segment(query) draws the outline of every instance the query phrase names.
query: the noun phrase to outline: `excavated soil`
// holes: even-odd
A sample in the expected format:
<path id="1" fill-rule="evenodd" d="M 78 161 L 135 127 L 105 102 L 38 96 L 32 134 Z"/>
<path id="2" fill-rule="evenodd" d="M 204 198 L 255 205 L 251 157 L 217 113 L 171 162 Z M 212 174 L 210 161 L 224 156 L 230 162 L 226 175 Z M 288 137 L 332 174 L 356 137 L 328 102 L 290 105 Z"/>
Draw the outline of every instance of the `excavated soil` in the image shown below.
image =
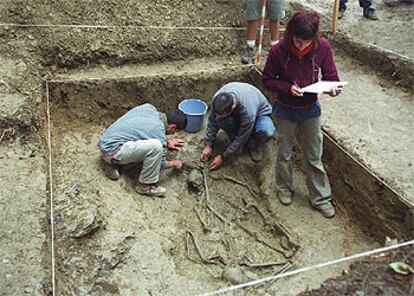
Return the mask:
<path id="1" fill-rule="evenodd" d="M 237 282 L 271 275 L 283 268 L 287 259 L 292 263 L 291 270 L 374 248 L 382 244 L 385 235 L 407 240 L 413 237 L 414 176 L 411 129 L 414 123 L 412 101 L 413 80 L 412 5 L 400 5 L 390 9 L 379 2 L 376 8 L 381 21 L 374 22 L 364 19 L 356 1 L 350 1 L 346 15 L 339 23 L 339 32 L 332 41 L 341 77 L 351 83 L 339 98 L 324 98 L 325 161 L 331 180 L 338 214 L 334 220 L 326 220 L 310 208 L 299 155 L 296 159 L 295 185 L 298 190 L 291 207 L 282 207 L 274 197 L 274 158 L 270 157 L 264 164 L 254 164 L 247 155 L 240 155 L 239 161 L 207 175 L 210 200 L 208 210 L 205 193 L 197 194 L 188 190 L 187 179 L 192 167 L 204 170 L 198 158 L 202 145 L 202 134 L 179 134 L 186 142 L 185 147 L 173 156 L 184 160 L 189 164 L 183 173 L 164 172 L 161 181 L 168 189 L 167 197 L 161 200 L 139 196 L 133 190 L 138 168 L 126 169 L 117 183 L 104 179 L 95 143 L 101 133 L 112 121 L 137 104 L 151 102 L 162 110 L 175 106 L 184 98 L 197 97 L 209 102 L 212 94 L 222 84 L 235 80 L 250 82 L 262 88 L 257 72 L 249 67 L 239 65 L 239 53 L 243 43 L 243 2 L 234 0 L 182 1 L 175 0 L 125 1 L 106 0 L 95 3 L 82 1 L 8 0 L 0 2 L 0 188 L 1 230 L 0 295 L 51 295 L 50 191 L 44 105 L 46 89 L 44 79 L 49 79 L 52 123 L 52 158 L 57 292 L 63 295 L 192 295 L 214 290 Z M 372 257 L 360 265 L 357 275 L 330 282 L 310 295 L 333 295 L 347 291 L 369 293 L 372 286 L 357 284 L 368 281 L 365 272 L 376 284 L 392 287 L 384 295 L 410 290 L 408 278 L 390 277 Z M 248 295 L 294 295 L 320 286 L 325 279 L 339 276 L 348 265 L 342 264 L 237 292 Z M 290 1 L 287 6 L 287 16 L 306 5 L 324 14 L 322 30 L 329 32 L 332 1 Z M 102 28 L 50 27 L 20 27 L 15 24 L 110 25 Z M 301 247 L 296 251 L 287 245 L 280 230 L 280 223 L 289 229 L 292 240 Z M 237 267 L 242 276 L 237 279 L 227 275 Z M 253 265 L 276 262 L 284 264 L 257 268 Z M 407 263 L 413 264 L 409 253 L 403 253 Z M 398 252 L 387 260 L 401 260 Z M 189 29 L 172 29 L 177 26 L 193 28 Z M 204 230 L 197 212 L 206 225 Z M 291 256 L 286 258 L 276 248 Z M 222 27 L 213 30 L 200 27 Z M 276 147 L 269 147 L 272 156 Z"/>
<path id="2" fill-rule="evenodd" d="M 164 103 L 172 104 L 194 93 L 207 102 L 220 84 L 230 80 L 250 81 L 254 73 L 246 75 L 242 66 L 240 74 L 235 70 L 224 72 L 213 67 L 212 73 L 175 74 L 175 80 L 165 80 L 158 90 L 147 89 L 134 99 L 134 90 L 127 86 L 136 84 L 130 78 L 123 82 L 123 92 L 118 93 L 116 99 L 106 83 L 88 84 L 75 82 L 55 84 L 51 93 L 54 97 L 54 122 L 56 202 L 59 221 L 66 221 L 58 227 L 60 268 L 62 275 L 60 289 L 73 293 L 102 293 L 109 289 L 120 294 L 132 292 L 166 295 L 191 295 L 214 290 L 229 284 L 221 277 L 225 270 L 239 266 L 252 279 L 270 275 L 278 270 L 289 260 L 296 266 L 303 266 L 371 248 L 377 245 L 372 239 L 364 235 L 343 215 L 332 221 L 322 218 L 320 214 L 311 209 L 306 198 L 305 178 L 299 170 L 295 171 L 297 193 L 292 207 L 281 207 L 272 194 L 270 201 L 261 199 L 259 192 L 262 184 L 273 184 L 274 157 L 262 165 L 256 165 L 244 154 L 235 162 L 219 171 L 207 174 L 211 209 L 207 207 L 204 194 L 198 195 L 189 191 L 187 184 L 188 172 L 195 166 L 203 172 L 203 164 L 198 160 L 203 144 L 203 133 L 179 135 L 186 141 L 185 147 L 173 156 L 186 161 L 189 168 L 180 174 L 170 171 L 164 172 L 161 182 L 169 190 L 165 199 L 152 199 L 137 195 L 133 189 L 137 176 L 137 169 L 127 170 L 119 182 L 111 182 L 103 175 L 96 149 L 96 143 L 102 131 L 115 117 L 105 120 L 115 112 L 107 104 L 116 100 L 127 106 L 148 101 L 158 93 L 165 93 Z M 282 290 L 282 295 L 295 295 L 306 287 L 316 287 L 334 274 L 340 274 L 345 265 L 338 265 L 333 268 L 268 285 L 246 291 L 248 295 L 264 295 Z M 273 249 L 281 247 L 282 237 L 276 226 L 280 223 L 290 230 L 294 240 L 301 248 L 293 255 L 293 250 L 283 250 L 288 258 Z M 90 98 L 103 84 L 107 85 L 100 92 L 107 93 L 108 98 L 101 100 Z M 212 256 L 211 262 L 202 262 L 194 243 L 193 234 L 204 256 Z M 259 268 L 247 264 L 262 264 L 280 261 L 281 265 Z M 270 246 L 259 242 L 243 228 L 259 234 L 259 238 L 267 242 Z M 250 185 L 253 195 L 245 186 L 234 183 L 238 181 Z M 217 72 L 222 74 L 222 81 L 216 81 L 211 77 L 217 77 Z M 206 224 L 205 228 L 197 217 L 196 210 Z M 79 105 L 80 100 L 84 102 L 81 109 L 69 107 Z M 220 220 L 212 211 L 217 211 L 225 221 Z M 146 83 L 139 79 L 136 83 L 142 87 Z M 164 89 L 180 89 L 168 94 Z M 95 112 L 95 116 L 91 117 L 88 110 Z M 106 106 L 96 109 L 96 105 Z"/>

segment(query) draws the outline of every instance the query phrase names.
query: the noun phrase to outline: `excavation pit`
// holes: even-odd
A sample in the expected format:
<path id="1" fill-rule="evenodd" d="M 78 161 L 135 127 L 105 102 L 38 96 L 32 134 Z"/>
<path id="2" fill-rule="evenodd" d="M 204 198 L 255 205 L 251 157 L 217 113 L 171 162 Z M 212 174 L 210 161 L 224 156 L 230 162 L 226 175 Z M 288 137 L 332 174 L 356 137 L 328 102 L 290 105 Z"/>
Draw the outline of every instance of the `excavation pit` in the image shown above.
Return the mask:
<path id="1" fill-rule="evenodd" d="M 78 79 L 64 76 L 49 83 L 52 120 L 53 158 L 58 284 L 62 293 L 83 294 L 194 295 L 253 279 L 269 276 L 279 271 L 307 266 L 353 254 L 378 247 L 385 233 L 398 237 L 406 237 L 410 231 L 398 228 L 410 219 L 409 208 L 395 201 L 394 192 L 385 186 L 336 144 L 331 137 L 325 138 L 325 162 L 332 184 L 338 214 L 333 220 L 327 220 L 311 208 L 307 199 L 306 179 L 299 159 L 295 160 L 294 183 L 296 190 L 292 205 L 286 208 L 277 202 L 273 186 L 275 156 L 262 165 L 254 164 L 245 153 L 234 162 L 215 172 L 207 172 L 199 160 L 205 127 L 198 134 L 183 133 L 177 134 L 187 143 L 179 152 L 168 154 L 174 158 L 182 159 L 189 165 L 180 175 L 172 171 L 163 171 L 160 183 L 169 190 L 165 199 L 154 199 L 138 195 L 134 190 L 138 168 L 127 168 L 117 182 L 109 181 L 103 174 L 96 144 L 103 130 L 126 111 L 142 103 L 152 103 L 162 111 L 175 107 L 185 98 L 198 97 L 209 104 L 212 95 L 222 84 L 232 81 L 242 81 L 261 86 L 259 75 L 253 67 L 230 66 L 209 61 L 184 67 L 178 72 L 166 67 L 157 73 L 142 75 L 126 75 L 116 71 L 95 78 L 80 74 Z M 263 295 L 267 294 L 294 295 L 309 288 L 318 287 L 324 280 L 340 274 L 347 264 L 341 264 L 244 290 L 246 295 Z M 188 186 L 189 176 L 194 169 L 207 178 L 209 202 L 206 202 L 206 187 L 203 179 L 200 191 L 191 191 Z M 387 209 L 404 215 L 399 220 L 383 223 L 389 213 L 385 209 L 392 200 L 394 209 Z M 376 199 L 378 187 L 382 190 L 383 203 L 369 214 L 370 204 Z M 360 201 L 357 209 L 351 199 L 362 190 L 367 203 Z M 260 195 L 263 184 L 270 184 L 267 198 Z M 135 69 L 134 73 L 144 73 Z"/>

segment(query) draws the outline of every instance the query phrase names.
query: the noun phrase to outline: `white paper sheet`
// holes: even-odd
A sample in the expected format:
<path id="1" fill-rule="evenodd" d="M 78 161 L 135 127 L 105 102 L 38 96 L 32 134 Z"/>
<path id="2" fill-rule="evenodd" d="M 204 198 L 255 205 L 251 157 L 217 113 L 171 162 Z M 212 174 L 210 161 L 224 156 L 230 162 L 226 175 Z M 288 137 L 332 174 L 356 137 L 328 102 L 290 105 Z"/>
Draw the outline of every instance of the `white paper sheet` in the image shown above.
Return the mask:
<path id="1" fill-rule="evenodd" d="M 312 93 L 319 94 L 326 93 L 330 93 L 332 88 L 342 87 L 348 84 L 348 82 L 344 81 L 319 81 L 319 82 L 312 84 L 302 88 L 302 90 L 306 93 Z"/>

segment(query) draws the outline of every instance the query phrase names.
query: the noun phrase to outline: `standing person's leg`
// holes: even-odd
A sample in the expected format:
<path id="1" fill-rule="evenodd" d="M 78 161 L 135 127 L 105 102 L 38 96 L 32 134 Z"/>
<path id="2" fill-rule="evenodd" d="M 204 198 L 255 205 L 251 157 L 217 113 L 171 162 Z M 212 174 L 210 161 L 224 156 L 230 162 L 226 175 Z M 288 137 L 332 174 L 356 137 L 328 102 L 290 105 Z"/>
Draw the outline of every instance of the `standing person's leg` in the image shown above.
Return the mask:
<path id="1" fill-rule="evenodd" d="M 253 47 L 255 46 L 257 33 L 259 21 L 257 20 L 253 20 L 251 21 L 247 21 L 246 38 L 247 45 L 251 45 Z"/>
<path id="2" fill-rule="evenodd" d="M 323 146 L 323 137 L 321 127 L 320 116 L 303 121 L 298 124 L 300 141 L 304 156 L 304 161 L 307 173 L 307 182 L 310 195 L 310 200 L 313 206 L 322 212 L 325 217 L 330 218 L 336 214 L 330 201 L 331 199 L 331 190 L 330 183 L 322 162 Z"/>
<path id="3" fill-rule="evenodd" d="M 121 148 L 119 152 L 115 155 L 115 159 L 117 159 L 119 164 L 123 165 L 133 163 L 143 163 L 141 171 L 136 188 L 137 193 L 155 196 L 162 196 L 166 194 L 166 189 L 157 185 L 159 178 L 163 149 L 161 142 L 155 139 L 151 139 L 147 140 L 142 140 L 126 142 Z"/>
<path id="4" fill-rule="evenodd" d="M 254 55 L 256 39 L 257 32 L 260 16 L 261 9 L 261 5 L 262 1 L 260 0 L 246 0 L 245 18 L 247 22 L 246 40 L 247 44 L 243 51 L 241 59 L 242 63 L 247 64 L 251 63 Z"/>
<path id="5" fill-rule="evenodd" d="M 375 8 L 374 8 L 372 0 L 359 0 L 359 4 L 363 9 L 363 15 L 367 18 L 373 20 L 378 20 L 378 16 L 376 14 Z"/>
<path id="6" fill-rule="evenodd" d="M 338 19 L 344 18 L 343 17 L 347 7 L 346 6 L 346 2 L 347 4 L 348 0 L 340 0 L 339 6 L 339 10 Z"/>
<path id="7" fill-rule="evenodd" d="M 268 116 L 261 116 L 256 119 L 254 127 L 251 135 L 246 145 L 250 155 L 254 161 L 258 162 L 263 159 L 263 152 L 260 146 L 275 137 L 275 128 L 274 124 L 270 115 Z"/>
<path id="8" fill-rule="evenodd" d="M 285 16 L 285 0 L 268 0 L 267 3 L 268 13 L 267 13 L 269 20 L 269 28 L 271 40 L 271 45 L 272 45 L 276 44 L 279 40 L 279 22 L 281 19 L 282 21 Z"/>
<path id="9" fill-rule="evenodd" d="M 292 173 L 293 169 L 292 160 L 292 145 L 296 127 L 298 123 L 287 120 L 279 118 L 275 118 L 276 125 L 278 129 L 277 138 L 277 147 L 278 145 L 276 168 L 276 187 L 278 194 L 279 199 L 283 205 L 289 205 L 291 202 L 291 198 L 293 194 L 293 186 Z"/>

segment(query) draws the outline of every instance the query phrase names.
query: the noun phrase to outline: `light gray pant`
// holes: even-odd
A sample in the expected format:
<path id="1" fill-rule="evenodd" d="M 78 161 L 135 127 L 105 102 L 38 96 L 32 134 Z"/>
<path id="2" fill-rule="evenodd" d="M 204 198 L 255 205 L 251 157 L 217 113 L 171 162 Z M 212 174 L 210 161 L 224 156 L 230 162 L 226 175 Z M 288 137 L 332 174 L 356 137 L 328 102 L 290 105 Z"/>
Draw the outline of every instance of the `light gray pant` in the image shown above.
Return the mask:
<path id="1" fill-rule="evenodd" d="M 299 140 L 304 156 L 304 160 L 307 177 L 307 183 L 310 195 L 310 200 L 313 206 L 317 206 L 325 203 L 331 199 L 331 190 L 328 178 L 322 162 L 323 144 L 323 137 L 321 127 L 320 116 L 299 122 L 295 122 L 279 118 L 275 118 L 278 133 L 277 135 L 278 151 L 276 167 L 276 187 L 278 192 L 287 193 L 293 193 L 292 172 L 292 146 L 296 128 L 298 128 Z"/>
<path id="2" fill-rule="evenodd" d="M 113 157 L 117 162 L 118 164 L 123 165 L 134 163 L 143 163 L 141 171 L 139 178 L 139 182 L 143 184 L 152 184 L 158 182 L 161 165 L 162 156 L 163 150 L 162 144 L 159 140 L 155 139 L 150 139 L 148 140 L 143 140 L 131 141 L 124 143 L 120 149 Z M 103 159 L 108 162 L 105 158 Z"/>

